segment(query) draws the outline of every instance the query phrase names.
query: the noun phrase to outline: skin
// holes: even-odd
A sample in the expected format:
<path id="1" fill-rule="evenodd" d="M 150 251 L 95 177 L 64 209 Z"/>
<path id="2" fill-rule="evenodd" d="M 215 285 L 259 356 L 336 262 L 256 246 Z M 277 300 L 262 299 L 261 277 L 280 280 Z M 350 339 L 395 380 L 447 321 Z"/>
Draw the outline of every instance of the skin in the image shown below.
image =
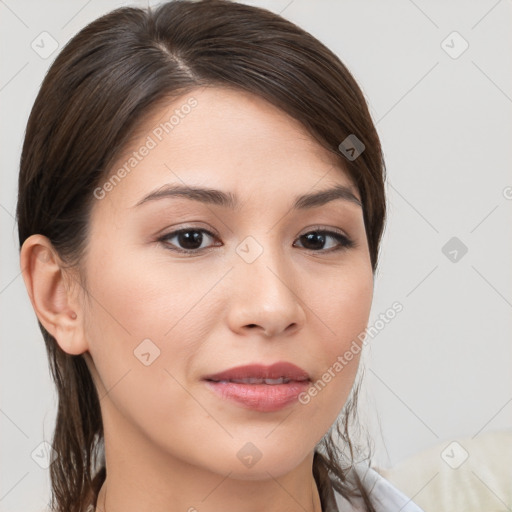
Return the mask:
<path id="1" fill-rule="evenodd" d="M 349 186 L 360 200 L 359 193 L 339 163 L 308 134 L 301 124 L 262 99 L 241 91 L 218 88 L 200 88 L 156 110 L 139 128 L 131 145 L 112 168 L 115 172 L 147 139 L 154 129 L 192 96 L 199 102 L 104 198 L 95 200 L 91 215 L 87 252 L 78 270 L 86 286 L 78 286 L 78 274 L 66 269 L 48 239 L 34 234 L 22 245 L 21 258 L 24 281 L 37 316 L 67 354 L 84 354 L 99 392 L 105 435 L 107 478 L 101 490 L 96 510 L 111 512 L 153 511 L 246 512 L 320 511 L 320 501 L 312 473 L 313 450 L 340 413 L 353 385 L 359 362 L 359 353 L 306 405 L 297 402 L 275 412 L 257 412 L 218 397 L 206 387 L 201 377 L 243 364 L 289 361 L 305 369 L 315 383 L 367 326 L 373 294 L 373 277 L 361 206 L 346 200 L 338 200 L 304 211 L 290 209 L 295 196 L 339 185 Z M 241 201 L 237 210 L 180 197 L 166 198 L 135 206 L 145 195 L 165 184 L 193 184 L 232 192 Z M 158 237 L 184 227 L 209 229 L 215 236 L 204 235 L 199 251 L 191 255 L 171 251 L 183 247 L 176 236 L 158 242 Z M 313 246 L 301 237 L 319 227 L 343 232 L 356 246 L 333 251 L 340 243 L 330 236 Z M 147 367 L 133 354 L 142 341 L 148 338 L 160 349 L 160 355 Z M 249 264 L 235 250 L 250 235 L 264 251 Z M 249 442 L 256 446 L 262 457 L 249 468 L 236 455 Z"/>

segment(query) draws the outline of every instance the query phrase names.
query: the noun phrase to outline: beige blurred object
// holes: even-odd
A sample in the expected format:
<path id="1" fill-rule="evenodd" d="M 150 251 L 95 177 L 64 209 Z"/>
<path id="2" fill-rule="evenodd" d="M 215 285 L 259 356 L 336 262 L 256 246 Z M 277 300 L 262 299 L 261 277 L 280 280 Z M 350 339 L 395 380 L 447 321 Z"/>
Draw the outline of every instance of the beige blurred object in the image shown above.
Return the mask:
<path id="1" fill-rule="evenodd" d="M 474 438 L 459 438 L 452 441 L 446 441 L 415 455 L 388 469 L 376 468 L 376 470 L 427 512 L 495 512 L 512 510 L 512 429 L 484 433 Z"/>

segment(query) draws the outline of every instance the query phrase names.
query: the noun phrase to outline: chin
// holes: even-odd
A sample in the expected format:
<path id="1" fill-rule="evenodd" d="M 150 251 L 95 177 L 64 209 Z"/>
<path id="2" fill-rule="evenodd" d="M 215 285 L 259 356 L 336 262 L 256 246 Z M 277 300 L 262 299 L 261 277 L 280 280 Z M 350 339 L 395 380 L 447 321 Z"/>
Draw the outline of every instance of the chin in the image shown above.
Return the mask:
<path id="1" fill-rule="evenodd" d="M 281 463 L 269 464 L 264 464 L 260 461 L 251 468 L 241 469 L 239 466 L 233 467 L 229 470 L 229 477 L 232 479 L 244 481 L 263 481 L 275 478 L 279 478 L 287 474 L 297 466 L 290 465 L 289 462 L 285 465 Z"/>
<path id="2" fill-rule="evenodd" d="M 260 450 L 256 451 L 256 448 L 247 443 L 243 448 L 238 450 L 234 459 L 228 460 L 225 474 L 230 473 L 230 477 L 239 480 L 267 480 L 273 477 L 278 478 L 288 473 L 298 466 L 308 454 L 302 454 L 296 445 L 283 450 L 282 447 L 277 446 L 273 447 L 268 445 Z M 253 454 L 253 460 L 251 461 L 247 454 Z"/>

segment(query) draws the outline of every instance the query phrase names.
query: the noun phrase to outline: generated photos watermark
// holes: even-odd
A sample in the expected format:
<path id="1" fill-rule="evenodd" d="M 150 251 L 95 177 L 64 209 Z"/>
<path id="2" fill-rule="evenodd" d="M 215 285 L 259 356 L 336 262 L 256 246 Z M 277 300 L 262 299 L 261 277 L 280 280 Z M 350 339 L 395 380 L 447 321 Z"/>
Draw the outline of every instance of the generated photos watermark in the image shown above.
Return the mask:
<path id="1" fill-rule="evenodd" d="M 362 332 L 352 342 L 350 347 L 343 354 L 338 356 L 336 360 L 322 375 L 319 379 L 315 382 L 305 391 L 299 394 L 298 399 L 301 404 L 306 405 L 336 377 L 349 363 L 355 356 L 361 352 L 362 348 L 368 341 L 368 336 L 372 339 L 403 310 L 403 306 L 400 302 L 396 301 L 385 312 L 380 314 L 378 319 L 376 320 Z"/>
<path id="2" fill-rule="evenodd" d="M 122 166 L 117 169 L 103 185 L 95 188 L 93 194 L 96 199 L 100 200 L 106 197 L 107 193 L 111 191 L 156 147 L 168 134 L 172 132 L 191 111 L 198 105 L 198 101 L 194 97 L 190 97 L 184 104 L 174 110 L 174 114 L 167 120 L 156 126 L 146 138 L 146 141 L 137 150 L 132 152 L 131 156 L 126 160 Z"/>

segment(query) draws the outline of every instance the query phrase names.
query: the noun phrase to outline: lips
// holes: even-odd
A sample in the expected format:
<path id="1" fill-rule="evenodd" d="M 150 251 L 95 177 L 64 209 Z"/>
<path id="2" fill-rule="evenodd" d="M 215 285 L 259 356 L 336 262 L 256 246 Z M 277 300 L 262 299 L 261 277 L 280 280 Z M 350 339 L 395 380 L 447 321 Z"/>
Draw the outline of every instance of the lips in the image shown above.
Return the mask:
<path id="1" fill-rule="evenodd" d="M 286 362 L 279 362 L 269 366 L 254 364 L 236 367 L 204 377 L 206 387 L 223 400 L 231 402 L 237 406 L 259 412 L 269 413 L 278 411 L 296 403 L 300 394 L 304 392 L 311 384 L 311 380 L 307 372 L 294 364 Z"/>
<path id="2" fill-rule="evenodd" d="M 204 377 L 204 380 L 215 382 L 228 382 L 257 385 L 260 384 L 275 385 L 286 384 L 293 381 L 303 382 L 311 380 L 308 373 L 303 369 L 289 362 L 278 362 L 269 366 L 258 364 L 253 364 L 235 367 L 221 372 Z"/>

